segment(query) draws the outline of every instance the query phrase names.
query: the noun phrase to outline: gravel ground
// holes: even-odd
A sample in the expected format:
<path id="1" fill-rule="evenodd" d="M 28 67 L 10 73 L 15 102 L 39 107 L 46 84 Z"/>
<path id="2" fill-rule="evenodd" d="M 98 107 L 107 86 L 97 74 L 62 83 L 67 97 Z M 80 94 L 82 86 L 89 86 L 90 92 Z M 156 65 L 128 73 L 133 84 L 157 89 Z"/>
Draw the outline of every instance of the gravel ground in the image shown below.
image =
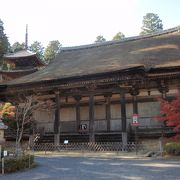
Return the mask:
<path id="1" fill-rule="evenodd" d="M 85 157 L 75 157 L 53 156 L 47 157 L 36 157 L 35 160 L 37 162 L 38 166 L 32 169 L 10 174 L 4 176 L 0 175 L 0 180 L 38 180 L 42 179 L 55 180 L 107 180 L 111 179 L 114 180 L 159 180 L 180 180 L 180 161 L 176 160 L 153 159 L 149 158 L 143 159 L 131 159 L 119 158 Z"/>

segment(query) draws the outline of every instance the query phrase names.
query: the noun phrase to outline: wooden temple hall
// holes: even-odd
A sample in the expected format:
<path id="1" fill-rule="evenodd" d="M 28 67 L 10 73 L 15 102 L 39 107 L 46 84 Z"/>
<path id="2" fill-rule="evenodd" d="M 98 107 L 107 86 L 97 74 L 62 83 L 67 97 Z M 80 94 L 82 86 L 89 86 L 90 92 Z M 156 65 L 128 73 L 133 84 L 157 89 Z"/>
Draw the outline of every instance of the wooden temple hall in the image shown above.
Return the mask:
<path id="1" fill-rule="evenodd" d="M 166 99 L 172 99 L 177 93 L 180 87 L 180 27 L 176 27 L 171 29 L 147 35 L 128 38 L 118 41 L 112 41 L 83 46 L 63 48 L 57 57 L 45 68 L 29 75 L 9 81 L 1 85 L 1 95 L 6 96 L 7 100 L 22 93 L 28 95 L 34 94 L 37 100 L 45 103 L 34 112 L 34 118 L 36 122 L 36 128 L 45 135 L 51 135 L 55 144 L 57 145 L 65 139 L 71 140 L 76 137 L 87 137 L 81 141 L 95 142 L 98 141 L 100 136 L 105 138 L 109 141 L 108 137 L 121 137 L 117 140 L 125 144 L 130 140 L 129 135 L 133 128 L 131 126 L 133 114 L 138 114 L 139 131 L 144 129 L 145 133 L 153 134 L 146 129 L 153 129 L 164 126 L 153 118 L 161 113 L 157 98 L 162 97 Z"/>

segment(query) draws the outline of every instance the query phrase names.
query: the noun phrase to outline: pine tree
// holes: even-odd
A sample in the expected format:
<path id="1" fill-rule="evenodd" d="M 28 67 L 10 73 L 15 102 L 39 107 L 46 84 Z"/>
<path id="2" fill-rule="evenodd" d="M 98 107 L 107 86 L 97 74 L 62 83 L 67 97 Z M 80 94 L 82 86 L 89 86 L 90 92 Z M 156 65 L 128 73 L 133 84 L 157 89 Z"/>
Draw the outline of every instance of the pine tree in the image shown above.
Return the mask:
<path id="1" fill-rule="evenodd" d="M 34 41 L 29 48 L 29 50 L 37 54 L 37 55 L 42 61 L 44 58 L 43 54 L 44 52 L 44 48 L 42 44 L 40 43 L 42 42 Z"/>
<path id="2" fill-rule="evenodd" d="M 2 59 L 4 54 L 7 53 L 10 47 L 10 45 L 8 41 L 8 39 L 5 33 L 4 32 L 3 22 L 2 22 L 0 18 L 0 65 L 2 63 Z"/>
<path id="3" fill-rule="evenodd" d="M 44 58 L 46 62 L 47 63 L 48 63 L 53 60 L 60 51 L 61 50 L 61 46 L 62 46 L 58 40 L 53 40 L 52 42 L 51 40 L 45 50 L 44 54 Z"/>
<path id="4" fill-rule="evenodd" d="M 125 36 L 122 32 L 118 32 L 113 38 L 112 40 L 120 40 L 124 38 L 125 38 Z"/>
<path id="5" fill-rule="evenodd" d="M 142 29 L 142 30 L 140 34 L 142 35 L 155 32 L 163 30 L 163 26 L 162 21 L 157 14 L 151 13 L 147 13 L 143 18 L 143 23 L 142 21 L 143 25 L 141 29 Z"/>
<path id="6" fill-rule="evenodd" d="M 96 37 L 95 43 L 101 43 L 106 41 L 106 39 L 101 35 L 100 35 Z"/>

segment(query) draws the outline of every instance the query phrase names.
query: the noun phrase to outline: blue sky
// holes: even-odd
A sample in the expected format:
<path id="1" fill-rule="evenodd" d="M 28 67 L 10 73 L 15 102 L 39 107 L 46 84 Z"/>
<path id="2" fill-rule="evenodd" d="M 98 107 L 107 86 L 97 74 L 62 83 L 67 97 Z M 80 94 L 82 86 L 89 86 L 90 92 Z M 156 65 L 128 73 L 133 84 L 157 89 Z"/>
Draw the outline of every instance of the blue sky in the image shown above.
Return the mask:
<path id="1" fill-rule="evenodd" d="M 98 35 L 103 35 L 107 40 L 111 40 L 116 33 L 120 31 L 124 33 L 126 37 L 138 35 L 141 29 L 143 16 L 147 13 L 152 12 L 158 14 L 163 23 L 165 29 L 180 25 L 180 0 L 18 0 L 14 1 L 10 0 L 0 0 L 1 7 L 0 14 L 0 18 L 4 23 L 5 32 L 9 38 L 11 44 L 17 41 L 22 42 L 24 41 L 26 23 L 29 27 L 29 45 L 34 41 L 40 41 L 45 47 L 50 40 L 59 40 L 63 46 L 73 46 L 93 43 Z"/>

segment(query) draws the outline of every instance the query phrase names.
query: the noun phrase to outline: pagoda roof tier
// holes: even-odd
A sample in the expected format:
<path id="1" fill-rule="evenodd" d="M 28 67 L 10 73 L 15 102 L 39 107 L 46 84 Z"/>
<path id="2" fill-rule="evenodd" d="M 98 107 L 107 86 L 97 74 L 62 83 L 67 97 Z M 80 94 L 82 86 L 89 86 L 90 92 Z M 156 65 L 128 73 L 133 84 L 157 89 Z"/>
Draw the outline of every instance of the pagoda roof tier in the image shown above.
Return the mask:
<path id="1" fill-rule="evenodd" d="M 37 69 L 39 68 L 30 68 L 32 69 L 20 70 L 1 70 L 0 73 L 2 75 L 4 83 L 5 81 L 9 81 L 13 79 L 22 77 L 23 76 L 31 74 L 39 70 Z"/>
<path id="2" fill-rule="evenodd" d="M 27 84 L 29 83 L 31 84 L 41 82 L 45 82 L 57 80 L 65 80 L 75 78 L 89 77 L 93 77 L 102 74 L 109 74 L 107 73 L 126 71 L 133 69 L 143 69 L 144 72 L 149 73 L 153 73 L 161 71 L 165 72 L 171 70 L 175 69 L 178 73 L 180 69 L 180 25 L 178 27 L 163 31 L 146 35 L 127 38 L 117 41 L 111 41 L 83 46 L 63 48 L 57 57 L 45 68 L 32 74 L 14 80 L 6 83 L 9 85 Z"/>
<path id="3" fill-rule="evenodd" d="M 14 62 L 23 61 L 21 60 L 26 61 L 32 61 L 31 63 L 36 66 L 44 66 L 45 64 L 37 57 L 36 53 L 34 53 L 28 50 L 23 50 L 13 53 L 5 55 L 4 56 L 5 61 L 9 60 Z M 25 65 L 25 62 L 24 63 Z"/>
<path id="4" fill-rule="evenodd" d="M 3 74 L 12 74 L 21 73 L 19 74 L 23 73 L 28 74 L 38 71 L 38 69 L 36 68 L 33 68 L 29 69 L 25 69 L 21 70 L 23 69 L 18 70 L 14 69 L 16 70 L 1 70 L 0 73 Z"/>

